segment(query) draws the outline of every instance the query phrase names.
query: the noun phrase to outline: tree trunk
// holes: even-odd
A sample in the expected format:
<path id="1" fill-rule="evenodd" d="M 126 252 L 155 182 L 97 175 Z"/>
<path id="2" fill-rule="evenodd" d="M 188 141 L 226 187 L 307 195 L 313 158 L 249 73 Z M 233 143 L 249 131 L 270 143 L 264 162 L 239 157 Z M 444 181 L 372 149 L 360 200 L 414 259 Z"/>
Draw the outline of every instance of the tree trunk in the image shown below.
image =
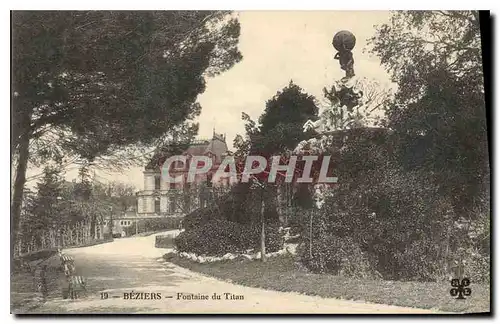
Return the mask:
<path id="1" fill-rule="evenodd" d="M 77 225 L 74 231 L 75 233 L 75 243 L 77 246 L 80 242 L 79 243 L 80 235 L 80 227 L 81 226 Z"/>
<path id="2" fill-rule="evenodd" d="M 53 248 L 54 248 L 56 244 L 55 243 L 55 236 L 54 229 L 50 229 L 49 231 L 50 247 Z"/>
<path id="3" fill-rule="evenodd" d="M 29 153 L 29 134 L 25 134 L 27 135 L 22 136 L 19 143 L 18 152 L 18 158 L 16 170 L 16 174 L 14 183 L 13 194 L 11 209 L 11 259 L 13 259 L 14 246 L 15 246 L 18 235 L 21 217 L 20 218 L 23 196 L 24 188 L 26 181 L 26 171 L 28 163 Z"/>
<path id="4" fill-rule="evenodd" d="M 265 219 L 264 215 L 265 209 L 265 203 L 263 198 L 262 196 L 261 205 L 261 258 L 262 262 L 266 262 L 266 256 L 265 237 Z"/>
<path id="5" fill-rule="evenodd" d="M 447 226 L 446 231 L 446 235 L 444 243 L 445 245 L 444 250 L 444 254 L 443 258 L 445 269 L 445 275 L 448 275 L 451 271 L 451 266 L 449 258 L 450 252 L 450 239 L 453 226 L 453 218 L 452 218 L 450 213 L 448 213 Z"/>
<path id="6" fill-rule="evenodd" d="M 310 260 L 312 260 L 312 253 L 313 235 L 313 214 L 314 214 L 312 210 L 309 211 L 310 215 L 310 234 L 309 232 L 310 236 L 309 253 Z"/>
<path id="7" fill-rule="evenodd" d="M 96 224 L 96 215 L 92 216 L 90 223 L 90 233 L 93 233 L 93 237 L 94 239 L 98 239 L 97 235 Z"/>
<path id="8" fill-rule="evenodd" d="M 22 244 L 22 240 L 21 239 L 18 241 L 17 256 L 20 256 L 22 253 L 23 248 Z"/>
<path id="9" fill-rule="evenodd" d="M 89 222 L 87 226 L 87 242 L 89 242 L 93 240 L 93 235 L 92 224 Z"/>
<path id="10" fill-rule="evenodd" d="M 42 250 L 45 249 L 45 233 L 43 233 L 41 237 L 41 248 Z"/>

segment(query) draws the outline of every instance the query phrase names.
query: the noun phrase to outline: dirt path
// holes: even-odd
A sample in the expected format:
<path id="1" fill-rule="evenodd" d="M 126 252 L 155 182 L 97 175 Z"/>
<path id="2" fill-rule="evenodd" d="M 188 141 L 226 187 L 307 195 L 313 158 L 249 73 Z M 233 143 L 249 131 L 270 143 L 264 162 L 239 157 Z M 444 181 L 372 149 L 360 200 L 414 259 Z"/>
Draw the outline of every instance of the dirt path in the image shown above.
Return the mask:
<path id="1" fill-rule="evenodd" d="M 70 249 L 65 252 L 74 256 L 78 274 L 84 275 L 88 279 L 89 295 L 76 301 L 64 300 L 58 297 L 49 300 L 35 312 L 64 313 L 227 313 L 396 313 L 429 313 L 433 311 L 417 309 L 307 296 L 294 293 L 277 292 L 241 286 L 207 277 L 198 274 L 164 261 L 161 256 L 169 250 L 154 248 L 154 236 L 118 239 L 113 242 L 84 248 Z M 134 299 L 124 299 L 124 293 L 133 293 L 134 298 L 140 293 L 150 293 L 161 294 L 161 299 L 144 300 Z M 208 300 L 179 298 L 179 294 L 201 296 L 208 296 Z M 101 299 L 101 293 L 108 293 L 108 299 Z M 219 295 L 220 299 L 211 299 L 214 294 Z"/>

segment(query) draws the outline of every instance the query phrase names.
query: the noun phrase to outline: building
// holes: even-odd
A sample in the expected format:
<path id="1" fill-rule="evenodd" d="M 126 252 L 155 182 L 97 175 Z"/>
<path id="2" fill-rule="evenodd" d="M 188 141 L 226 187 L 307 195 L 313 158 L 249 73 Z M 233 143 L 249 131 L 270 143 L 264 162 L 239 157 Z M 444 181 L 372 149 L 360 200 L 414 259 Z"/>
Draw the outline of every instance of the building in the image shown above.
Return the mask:
<path id="1" fill-rule="evenodd" d="M 205 200 L 209 198 L 212 190 L 212 177 L 225 157 L 230 153 L 227 146 L 225 135 L 214 133 L 212 139 L 208 140 L 196 140 L 181 154 L 186 156 L 186 164 L 180 161 L 174 162 L 170 168 L 170 175 L 174 177 L 181 175 L 184 180 L 180 183 L 171 183 L 161 177 L 162 166 L 163 162 L 169 157 L 168 154 L 158 157 L 157 155 L 154 162 L 145 167 L 144 173 L 144 190 L 137 192 L 137 214 L 139 218 L 172 217 L 185 215 L 191 211 L 203 205 Z M 194 183 L 186 183 L 187 175 L 193 156 L 203 156 L 207 156 L 212 159 L 212 168 L 205 174 L 197 174 Z M 214 187 L 223 186 L 229 186 L 229 179 L 225 178 L 213 184 Z"/>
<path id="2" fill-rule="evenodd" d="M 138 219 L 137 213 L 133 207 L 125 212 L 122 212 L 118 214 L 113 214 L 113 216 L 109 216 L 104 219 L 103 223 L 103 227 L 104 233 L 110 233 L 110 223 L 112 219 L 113 225 L 112 227 L 113 231 L 113 235 L 119 234 L 122 237 L 126 236 L 125 233 L 125 229 L 128 227 L 135 227 Z"/>

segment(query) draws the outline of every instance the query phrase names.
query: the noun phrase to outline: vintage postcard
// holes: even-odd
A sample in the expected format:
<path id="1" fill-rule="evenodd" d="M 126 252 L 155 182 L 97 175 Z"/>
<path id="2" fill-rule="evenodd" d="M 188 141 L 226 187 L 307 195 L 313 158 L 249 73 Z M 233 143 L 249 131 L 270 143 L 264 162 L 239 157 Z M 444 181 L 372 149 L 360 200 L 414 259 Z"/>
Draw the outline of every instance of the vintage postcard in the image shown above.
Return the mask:
<path id="1" fill-rule="evenodd" d="M 24 314 L 451 314 L 490 313 L 490 154 L 488 148 L 489 89 L 488 68 L 490 12 L 446 11 L 17 11 L 11 12 L 11 135 L 11 314 Z"/>

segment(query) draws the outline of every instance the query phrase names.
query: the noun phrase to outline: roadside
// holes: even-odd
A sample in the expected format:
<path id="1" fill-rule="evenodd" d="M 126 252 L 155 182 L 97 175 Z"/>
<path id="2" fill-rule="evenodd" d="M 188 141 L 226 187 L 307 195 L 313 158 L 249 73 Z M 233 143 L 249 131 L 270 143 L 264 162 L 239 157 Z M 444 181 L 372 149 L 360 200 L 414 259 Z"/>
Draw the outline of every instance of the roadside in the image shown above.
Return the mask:
<path id="1" fill-rule="evenodd" d="M 88 284 L 88 295 L 78 300 L 64 300 L 58 295 L 54 295 L 38 308 L 30 310 L 29 313 L 72 314 L 121 313 L 125 314 L 144 313 L 171 314 L 175 313 L 190 314 L 326 314 L 423 313 L 433 313 L 433 310 L 411 308 L 311 296 L 297 293 L 254 288 L 212 278 L 186 269 L 165 261 L 161 256 L 173 250 L 154 248 L 155 236 L 151 236 L 119 239 L 109 243 L 89 247 L 66 250 L 66 253 L 74 257 L 78 274 L 86 277 Z M 133 299 L 124 297 L 131 293 L 137 293 L 161 295 L 161 299 Z M 245 265 L 239 268 L 233 263 L 234 272 L 245 271 Z M 264 273 L 254 272 L 253 276 L 262 276 Z M 101 293 L 107 293 L 108 298 L 103 298 Z M 211 297 L 220 295 L 220 299 Z"/>
<path id="2" fill-rule="evenodd" d="M 427 309 L 434 309 L 445 312 L 457 312 L 461 313 L 488 312 L 490 307 L 490 289 L 489 285 L 471 284 L 472 295 L 464 300 L 458 300 L 450 296 L 451 285 L 446 282 L 441 283 L 427 282 L 405 282 L 348 278 L 324 274 L 313 274 L 299 268 L 294 261 L 293 257 L 287 256 L 272 258 L 265 263 L 257 261 L 234 260 L 202 264 L 170 254 L 165 257 L 167 261 L 193 271 L 229 282 L 247 286 L 283 292 L 295 292 L 306 295 L 347 300 L 363 301 L 373 303 Z"/>

